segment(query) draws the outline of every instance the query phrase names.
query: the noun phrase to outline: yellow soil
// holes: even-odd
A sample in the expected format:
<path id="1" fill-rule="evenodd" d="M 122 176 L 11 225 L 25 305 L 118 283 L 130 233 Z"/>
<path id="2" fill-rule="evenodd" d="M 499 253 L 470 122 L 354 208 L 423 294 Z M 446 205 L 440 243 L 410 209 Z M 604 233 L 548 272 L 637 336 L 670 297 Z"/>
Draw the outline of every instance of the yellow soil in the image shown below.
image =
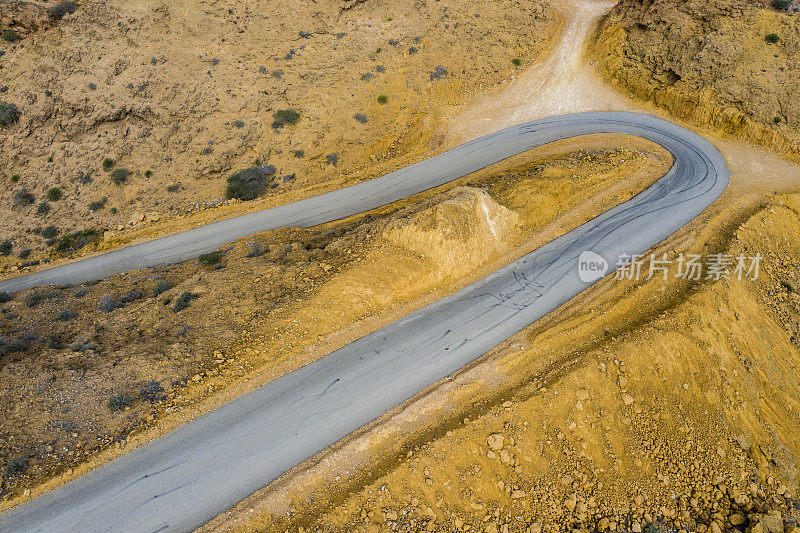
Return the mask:
<path id="1" fill-rule="evenodd" d="M 800 381 L 800 296 L 789 288 L 800 284 L 800 196 L 774 196 L 767 207 L 748 211 L 712 210 L 709 220 L 695 222 L 653 252 L 725 252 L 765 257 L 759 279 L 686 282 L 656 279 L 641 283 L 607 280 L 491 352 L 482 361 L 434 387 L 308 465 L 209 525 L 206 530 L 320 529 L 326 531 L 418 530 L 553 531 L 661 522 L 666 527 L 725 528 L 738 521 L 765 530 L 777 511 L 786 520 L 799 518 L 793 504 L 798 485 Z M 339 472 L 333 485 L 326 484 L 333 472 Z"/>
<path id="2" fill-rule="evenodd" d="M 709 52 L 692 54 L 685 50 L 682 57 L 666 46 L 681 47 L 677 41 L 694 39 L 691 26 L 671 9 L 664 24 L 673 28 L 675 32 L 663 41 L 653 38 L 649 58 L 630 50 L 632 37 L 626 28 L 634 24 L 630 20 L 620 21 L 618 12 L 605 20 L 592 44 L 591 55 L 612 87 L 652 104 L 676 117 L 719 132 L 748 140 L 766 150 L 778 153 L 794 161 L 800 160 L 800 141 L 798 137 L 798 113 L 795 101 L 797 54 L 796 39 L 800 31 L 796 17 L 750 3 L 739 16 L 710 16 L 713 35 L 705 35 Z M 654 64 L 672 63 L 685 76 L 676 81 L 667 80 L 667 73 L 659 70 Z M 765 43 L 765 35 L 778 31 L 785 41 L 775 46 Z M 714 63 L 720 59 L 731 63 L 725 67 Z M 703 78 L 702 72 L 713 73 L 713 78 Z M 666 55 L 666 60 L 655 59 Z"/>
<path id="3" fill-rule="evenodd" d="M 511 61 L 518 56 L 526 66 L 550 47 L 549 35 L 557 31 L 561 18 L 540 0 L 504 0 L 479 6 L 465 0 L 415 5 L 379 0 L 348 2 L 227 2 L 224 7 L 209 0 L 107 2 L 81 1 L 76 12 L 12 45 L 2 40 L 4 100 L 18 105 L 21 119 L 0 136 L 2 238 L 14 241 L 13 254 L 0 257 L 0 274 L 16 275 L 23 261 L 15 255 L 27 247 L 34 251 L 26 260 L 58 260 L 35 230 L 53 224 L 64 233 L 93 226 L 107 232 L 99 244 L 81 252 L 87 254 L 301 198 L 380 175 L 422 158 L 440 148 L 441 139 L 428 146 L 444 109 L 461 103 L 469 91 L 498 84 L 520 70 Z M 257 161 L 276 165 L 278 177 L 294 174 L 294 181 L 282 181 L 261 200 L 244 204 L 223 202 L 226 176 Z M 114 185 L 99 165 L 106 156 L 133 173 L 123 185 Z M 274 111 L 295 108 L 302 116 L 298 124 L 272 130 Z M 36 211 L 49 186 L 59 186 L 65 195 L 44 216 Z M 13 194 L 23 188 L 35 195 L 32 205 L 13 205 Z M 437 81 L 429 75 L 440 65 L 448 74 Z M 104 208 L 90 212 L 89 203 L 107 198 Z M 328 154 L 338 154 L 338 164 L 326 164 Z M 389 103 L 381 106 L 376 98 L 387 94 Z M 367 123 L 357 122 L 355 113 L 364 113 Z M 169 193 L 165 187 L 178 184 L 177 190 Z M 80 181 L 88 173 L 92 181 Z"/>
<path id="4" fill-rule="evenodd" d="M 0 373 L 10 401 L 3 404 L 2 438 L 6 457 L 30 456 L 29 476 L 3 479 L 7 498 L 30 486 L 33 496 L 160 435 L 191 418 L 330 351 L 489 272 L 504 263 L 635 194 L 665 172 L 672 160 L 666 152 L 642 140 L 619 137 L 570 140 L 527 153 L 449 185 L 372 213 L 310 230 L 280 230 L 235 243 L 225 256 L 225 268 L 216 271 L 190 262 L 170 268 L 128 273 L 86 287 L 87 294 L 78 299 L 72 295 L 82 287 L 57 291 L 38 289 L 21 293 L 3 307 L 3 328 L 8 332 L 22 322 L 30 334 L 57 337 L 65 346 L 84 334 L 90 347 L 79 352 L 45 343 L 35 350 L 6 355 Z M 104 293 L 117 298 L 134 288 L 148 293 L 160 276 L 175 286 L 157 298 L 147 296 L 109 314 L 96 308 Z M 158 380 L 166 390 L 164 401 L 151 403 L 136 398 L 143 383 Z M 181 313 L 173 313 L 161 301 L 175 298 L 185 290 L 201 297 Z M 133 396 L 133 407 L 118 413 L 109 412 L 106 403 L 113 393 Z M 246 259 L 247 243 L 256 240 L 269 250 L 261 257 Z M 63 323 L 52 319 L 63 309 L 74 310 L 78 317 Z M 46 294 L 45 300 L 30 307 L 28 302 L 32 294 Z M 73 422 L 66 432 L 56 420 Z M 623 150 L 607 148 L 625 145 Z"/>

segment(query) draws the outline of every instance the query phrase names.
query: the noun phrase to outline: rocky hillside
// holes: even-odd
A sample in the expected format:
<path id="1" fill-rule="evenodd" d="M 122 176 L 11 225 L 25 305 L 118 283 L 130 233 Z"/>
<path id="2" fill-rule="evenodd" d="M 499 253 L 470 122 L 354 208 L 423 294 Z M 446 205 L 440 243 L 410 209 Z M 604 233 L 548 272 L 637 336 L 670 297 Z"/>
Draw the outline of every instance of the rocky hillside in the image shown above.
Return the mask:
<path id="1" fill-rule="evenodd" d="M 56 475 L 73 476 L 86 470 L 90 461 L 129 450 L 210 407 L 332 351 L 342 339 L 365 334 L 388 314 L 439 291 L 448 291 L 483 268 L 504 264 L 520 243 L 562 213 L 571 213 L 560 222 L 570 227 L 635 194 L 671 165 L 670 155 L 639 142 L 624 150 L 604 149 L 518 156 L 515 166 L 468 176 L 453 184 L 371 214 L 310 229 L 288 228 L 256 235 L 190 261 L 170 267 L 139 270 L 75 287 L 43 287 L 12 294 L 0 293 L 0 505 Z"/>
<path id="2" fill-rule="evenodd" d="M 592 297 L 525 330 L 489 355 L 484 372 L 467 370 L 429 398 L 442 407 L 424 407 L 424 399 L 404 405 L 405 412 L 441 413 L 442 418 L 428 426 L 402 426 L 409 436 L 401 447 L 377 454 L 351 482 L 350 488 L 296 494 L 290 513 L 264 513 L 238 531 L 292 530 L 302 525 L 308 531 L 404 531 L 557 532 L 568 531 L 797 533 L 800 435 L 800 336 L 800 197 L 773 197 L 767 206 L 722 232 L 715 222 L 707 232 L 693 228 L 690 254 L 762 257 L 759 273 L 681 285 L 676 264 L 666 282 L 659 276 L 641 283 L 609 279 L 602 298 Z M 408 417 L 398 410 L 394 418 L 364 437 L 370 443 Z M 684 247 L 673 241 L 654 251 L 674 257 Z M 718 241 L 706 248 L 696 242 L 696 233 L 713 234 Z M 259 501 L 253 498 L 239 508 L 251 510 Z M 222 531 L 231 523 L 221 522 L 207 531 Z M 343 453 L 365 445 L 355 440 Z"/>
<path id="3" fill-rule="evenodd" d="M 778 9 L 764 3 L 747 0 L 622 0 L 612 10 L 603 23 L 596 42 L 596 53 L 603 69 L 610 78 L 638 96 L 652 101 L 679 116 L 749 138 L 779 151 L 798 150 L 800 131 L 800 14 Z"/>
<path id="4" fill-rule="evenodd" d="M 13 268 L 63 254 L 53 247 L 61 236 L 85 229 L 97 229 L 97 236 L 175 220 L 226 201 L 226 177 L 257 162 L 275 166 L 275 173 L 259 193 L 281 203 L 282 195 L 339 186 L 395 168 L 391 158 L 425 149 L 443 106 L 458 103 L 462 92 L 508 78 L 543 51 L 558 19 L 542 0 L 504 0 L 475 7 L 470 1 L 397 3 L 386 0 L 257 2 L 200 0 L 78 1 L 52 12 L 60 3 L 3 1 L 0 11 L 0 101 L 5 102 L 0 123 L 0 241 L 8 240 L 0 264 Z"/>

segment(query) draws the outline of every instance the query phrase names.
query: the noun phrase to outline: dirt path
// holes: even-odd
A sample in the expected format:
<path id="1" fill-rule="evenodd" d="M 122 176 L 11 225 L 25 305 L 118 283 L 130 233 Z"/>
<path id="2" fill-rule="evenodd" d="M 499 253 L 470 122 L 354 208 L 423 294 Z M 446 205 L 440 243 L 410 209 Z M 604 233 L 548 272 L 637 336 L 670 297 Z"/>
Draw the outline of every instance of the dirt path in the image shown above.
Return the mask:
<path id="1" fill-rule="evenodd" d="M 628 110 L 633 108 L 627 99 L 606 85 L 592 66 L 584 60 L 584 52 L 591 32 L 598 20 L 613 6 L 615 2 L 587 0 L 559 0 L 555 4 L 565 18 L 564 31 L 552 53 L 542 62 L 527 69 L 518 77 L 496 89 L 477 95 L 467 110 L 455 117 L 449 128 L 448 135 L 460 141 L 472 139 L 508 126 L 553 115 L 594 110 Z"/>

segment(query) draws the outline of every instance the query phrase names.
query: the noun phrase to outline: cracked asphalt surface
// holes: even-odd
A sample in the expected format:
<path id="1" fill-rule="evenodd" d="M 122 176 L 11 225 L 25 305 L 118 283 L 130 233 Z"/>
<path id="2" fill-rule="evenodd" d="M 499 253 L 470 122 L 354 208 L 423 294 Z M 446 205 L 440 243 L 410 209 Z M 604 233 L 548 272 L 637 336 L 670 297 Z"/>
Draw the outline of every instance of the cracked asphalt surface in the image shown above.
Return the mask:
<path id="1" fill-rule="evenodd" d="M 0 531 L 134 531 L 188 531 L 206 523 L 290 469 L 471 362 L 589 287 L 578 275 L 578 257 L 586 250 L 602 256 L 613 269 L 620 254 L 641 254 L 698 216 L 723 193 L 730 175 L 723 157 L 709 141 L 668 121 L 649 115 L 625 112 L 592 112 L 552 117 L 507 128 L 378 178 L 305 200 L 246 215 L 52 269 L 0 282 L 0 289 L 10 292 L 42 284 L 80 283 L 136 268 L 169 264 L 190 259 L 240 237 L 284 226 L 308 227 L 382 206 L 447 182 L 543 144 L 580 135 L 610 133 L 635 135 L 658 143 L 674 155 L 674 167 L 640 194 L 470 285 L 185 424 L 170 433 L 52 491 L 0 515 Z"/>

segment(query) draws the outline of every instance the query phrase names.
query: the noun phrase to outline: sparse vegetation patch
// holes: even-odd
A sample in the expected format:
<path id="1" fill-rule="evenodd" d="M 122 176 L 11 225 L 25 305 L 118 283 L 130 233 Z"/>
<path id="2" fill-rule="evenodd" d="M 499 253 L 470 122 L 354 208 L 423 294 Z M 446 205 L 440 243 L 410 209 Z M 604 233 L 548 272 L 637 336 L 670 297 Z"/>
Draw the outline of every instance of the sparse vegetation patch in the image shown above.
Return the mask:
<path id="1" fill-rule="evenodd" d="M 301 117 L 300 113 L 291 109 L 280 109 L 273 113 L 273 119 L 272 128 L 277 129 L 281 128 L 287 125 L 294 125 L 298 123 Z"/>
<path id="2" fill-rule="evenodd" d="M 258 197 L 266 191 L 269 181 L 269 177 L 275 173 L 275 167 L 271 165 L 260 165 L 236 172 L 227 179 L 227 185 L 225 194 L 227 199 L 239 199 L 245 201 L 253 200 Z"/>
<path id="3" fill-rule="evenodd" d="M 125 395 L 121 394 L 115 394 L 109 399 L 108 404 L 109 409 L 113 412 L 121 411 L 132 406 L 133 400 L 130 396 Z"/>
<path id="4" fill-rule="evenodd" d="M 214 251 L 202 254 L 198 258 L 199 262 L 204 265 L 214 265 L 220 263 L 222 259 L 222 253 L 218 251 Z"/>
<path id="5" fill-rule="evenodd" d="M 125 182 L 132 172 L 128 169 L 124 168 L 119 168 L 111 171 L 110 177 L 113 183 L 117 185 L 120 185 Z"/>
<path id="6" fill-rule="evenodd" d="M 63 1 L 53 6 L 48 9 L 48 14 L 52 17 L 56 19 L 60 19 L 66 15 L 74 13 L 77 9 L 77 3 L 74 1 Z"/>
<path id="7" fill-rule="evenodd" d="M 198 295 L 189 292 L 185 290 L 175 301 L 171 310 L 176 313 L 182 311 L 188 307 L 190 302 L 198 297 Z"/>
<path id="8" fill-rule="evenodd" d="M 0 126 L 7 127 L 12 125 L 17 121 L 19 117 L 19 113 L 17 107 L 13 104 L 0 100 Z"/>
<path id="9" fill-rule="evenodd" d="M 16 190 L 13 195 L 13 204 L 16 206 L 24 206 L 33 204 L 35 201 L 35 196 L 23 187 L 23 188 Z"/>
<path id="10" fill-rule="evenodd" d="M 102 235 L 102 231 L 95 229 L 85 229 L 80 231 L 65 235 L 58 239 L 54 246 L 54 250 L 61 255 L 70 255 L 82 248 L 97 241 Z"/>

